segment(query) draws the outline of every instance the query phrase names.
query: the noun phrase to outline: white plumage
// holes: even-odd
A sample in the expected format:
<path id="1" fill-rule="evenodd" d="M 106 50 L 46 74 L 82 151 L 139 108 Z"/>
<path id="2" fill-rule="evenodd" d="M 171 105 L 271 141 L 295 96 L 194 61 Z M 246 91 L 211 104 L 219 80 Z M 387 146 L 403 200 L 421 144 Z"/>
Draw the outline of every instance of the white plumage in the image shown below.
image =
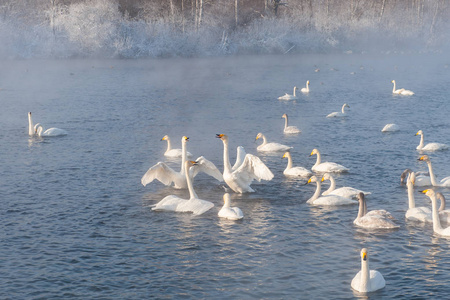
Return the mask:
<path id="1" fill-rule="evenodd" d="M 375 270 L 370 270 L 369 263 L 368 252 L 366 248 L 361 249 L 361 270 L 356 274 L 351 283 L 351 287 L 355 290 L 362 293 L 372 292 L 381 289 L 385 287 L 385 280 L 381 273 Z"/>

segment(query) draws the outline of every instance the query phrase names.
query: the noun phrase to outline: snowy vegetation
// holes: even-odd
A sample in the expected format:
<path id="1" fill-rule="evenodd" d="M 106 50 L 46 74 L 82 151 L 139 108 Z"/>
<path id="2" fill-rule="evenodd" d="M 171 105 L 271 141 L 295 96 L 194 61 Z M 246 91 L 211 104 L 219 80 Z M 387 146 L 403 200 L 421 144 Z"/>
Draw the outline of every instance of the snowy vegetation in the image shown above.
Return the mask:
<path id="1" fill-rule="evenodd" d="M 0 58 L 120 57 L 125 58 L 183 56 L 213 56 L 246 53 L 310 53 L 327 52 L 434 51 L 445 51 L 448 47 L 450 1 L 444 0 L 154 0 L 150 1 L 142 0 L 1 0 L 0 5 Z"/>

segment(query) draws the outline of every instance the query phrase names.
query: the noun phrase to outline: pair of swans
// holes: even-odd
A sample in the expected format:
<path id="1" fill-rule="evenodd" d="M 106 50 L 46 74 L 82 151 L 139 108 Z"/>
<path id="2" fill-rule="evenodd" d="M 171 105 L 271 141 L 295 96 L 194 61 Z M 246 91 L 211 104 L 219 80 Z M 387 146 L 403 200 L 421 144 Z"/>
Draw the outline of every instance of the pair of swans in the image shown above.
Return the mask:
<path id="1" fill-rule="evenodd" d="M 255 141 L 261 138 L 263 139 L 263 143 L 257 147 L 257 150 L 263 152 L 275 152 L 288 151 L 293 148 L 289 146 L 278 143 L 272 142 L 268 143 L 266 137 L 262 133 L 258 133 L 256 137 Z"/>
<path id="2" fill-rule="evenodd" d="M 383 209 L 379 210 L 374 210 L 367 212 L 367 206 L 365 198 L 364 193 L 358 193 L 359 209 L 357 217 L 353 222 L 356 226 L 369 229 L 392 229 L 399 228 L 399 226 L 395 224 L 392 220 L 394 219 L 390 213 Z"/>
<path id="3" fill-rule="evenodd" d="M 195 172 L 190 172 L 190 168 L 198 164 L 196 163 L 198 162 L 186 160 L 183 164 L 183 168 L 185 175 L 190 197 L 189 199 L 183 199 L 177 196 L 173 195 L 166 196 L 162 200 L 152 207 L 152 210 L 159 211 L 187 212 L 191 212 L 195 215 L 201 215 L 210 209 L 215 206 L 212 202 L 200 199 L 196 193 L 193 187 L 193 173 Z"/>
<path id="4" fill-rule="evenodd" d="M 287 114 L 283 114 L 282 117 L 283 118 L 285 119 L 285 123 L 284 132 L 286 134 L 298 134 L 302 131 L 295 126 L 288 126 L 288 118 Z"/>
<path id="5" fill-rule="evenodd" d="M 414 92 L 401 88 L 403 89 L 396 89 L 396 84 L 395 80 L 392 80 L 393 85 L 393 89 L 392 93 L 395 94 L 403 95 L 407 96 L 414 95 Z"/>
<path id="6" fill-rule="evenodd" d="M 168 135 L 166 135 L 160 140 L 163 141 L 167 141 L 167 148 L 164 154 L 165 157 L 172 158 L 181 158 L 182 156 L 182 149 L 178 148 L 172 148 L 171 143 L 171 141 Z M 191 153 L 187 151 L 186 154 L 188 159 L 193 157 Z"/>
<path id="7" fill-rule="evenodd" d="M 436 194 L 433 189 L 429 189 L 422 191 L 422 192 L 430 198 L 432 205 L 432 213 L 433 231 L 438 234 L 445 237 L 450 237 L 450 227 L 443 228 L 440 221 L 440 215 L 438 211 L 437 204 Z"/>
<path id="8" fill-rule="evenodd" d="M 312 171 L 321 173 L 332 172 L 340 173 L 341 172 L 347 172 L 350 170 L 349 169 L 339 164 L 332 162 L 321 162 L 321 155 L 318 149 L 314 148 L 316 149 L 313 149 L 310 155 L 310 156 L 315 155 L 317 155 L 317 158 L 316 162 L 311 169 Z"/>
<path id="9" fill-rule="evenodd" d="M 299 89 L 295 86 L 293 90 L 293 94 L 291 95 L 287 93 L 285 93 L 285 95 L 278 97 L 278 100 L 294 100 L 299 98 L 297 96 L 295 91 Z M 302 88 L 301 91 L 303 93 L 309 93 L 309 79 L 306 83 L 306 87 Z"/>
<path id="10" fill-rule="evenodd" d="M 187 155 L 186 144 L 190 138 L 183 136 L 181 142 L 182 140 L 182 156 L 181 169 L 178 173 L 171 168 L 164 162 L 159 162 L 155 165 L 149 168 L 147 172 L 142 176 L 141 181 L 142 185 L 145 186 L 150 183 L 155 179 L 159 180 L 159 181 L 169 187 L 173 183 L 175 188 L 179 189 L 183 189 L 188 187 L 187 178 L 185 171 L 185 163 L 187 159 Z M 193 171 L 192 177 L 195 177 L 199 172 L 203 172 L 213 177 L 219 181 L 223 181 L 222 175 L 215 165 L 202 156 L 196 159 L 196 167 Z"/>
<path id="11" fill-rule="evenodd" d="M 416 133 L 416 137 L 418 135 L 422 136 L 419 144 L 416 148 L 417 150 L 426 151 L 433 151 L 446 150 L 449 148 L 448 145 L 440 143 L 429 143 L 425 145 L 424 142 L 424 134 L 422 130 L 420 130 Z"/>
<path id="12" fill-rule="evenodd" d="M 367 195 L 371 194 L 371 192 L 365 192 L 361 190 L 353 188 L 354 187 L 343 187 L 336 189 L 336 183 L 332 175 L 328 173 L 325 173 L 322 177 L 322 182 L 326 180 L 330 180 L 330 186 L 327 190 L 322 193 L 322 196 L 331 195 L 336 195 L 352 199 L 356 199 L 359 193 L 361 192 Z"/>
<path id="13" fill-rule="evenodd" d="M 232 168 L 229 158 L 229 139 L 227 135 L 223 134 L 217 134 L 216 137 L 222 140 L 224 148 L 223 155 L 224 164 L 223 179 L 234 192 L 238 193 L 255 192 L 250 186 L 253 180 L 261 181 L 262 180 L 271 180 L 274 176 L 267 166 L 256 156 L 251 154 L 246 154 L 244 148 L 240 146 L 237 149 L 237 157 L 235 163 Z"/>
<path id="14" fill-rule="evenodd" d="M 307 203 L 312 205 L 331 206 L 335 206 L 348 205 L 357 204 L 357 202 L 351 199 L 343 197 L 338 195 L 334 195 L 330 194 L 325 196 L 320 196 L 321 192 L 321 182 L 316 176 L 312 176 L 308 181 L 307 183 L 315 182 L 316 184 L 316 188 L 315 192 L 311 198 L 306 201 Z"/>
<path id="15" fill-rule="evenodd" d="M 381 289 L 385 287 L 385 280 L 381 273 L 375 270 L 370 270 L 369 265 L 368 250 L 365 248 L 363 248 L 360 253 L 361 259 L 361 270 L 356 274 L 351 283 L 351 287 L 355 290 L 362 293 L 374 292 L 375 291 Z"/>
<path id="16" fill-rule="evenodd" d="M 283 158 L 287 158 L 288 160 L 287 166 L 283 173 L 286 176 L 293 176 L 304 177 L 308 178 L 308 177 L 312 176 L 312 172 L 305 168 L 301 167 L 293 167 L 292 157 L 290 152 L 288 151 L 281 157 Z"/>
<path id="17" fill-rule="evenodd" d="M 244 217 L 243 213 L 241 209 L 237 207 L 231 207 L 230 202 L 230 195 L 229 193 L 225 193 L 223 197 L 224 203 L 223 207 L 222 207 L 218 213 L 219 217 L 231 220 L 239 220 L 243 218 Z"/>
<path id="18" fill-rule="evenodd" d="M 39 123 L 33 125 L 32 116 L 31 112 L 28 112 L 28 130 L 29 136 L 34 136 L 36 135 L 40 137 L 51 137 L 62 136 L 67 135 L 67 131 L 64 130 L 59 128 L 50 128 L 44 131 L 44 127 Z"/>
<path id="19" fill-rule="evenodd" d="M 329 114 L 326 116 L 327 118 L 338 117 L 345 117 L 346 115 L 345 111 L 345 107 L 350 108 L 350 106 L 346 103 L 342 105 L 341 112 L 333 112 Z"/>
<path id="20" fill-rule="evenodd" d="M 381 131 L 382 132 L 395 132 L 400 130 L 400 127 L 398 125 L 391 123 L 390 124 L 386 124 Z"/>
<path id="21" fill-rule="evenodd" d="M 439 187 L 450 187 L 450 176 L 444 178 L 438 183 L 434 174 L 430 158 L 429 159 L 428 155 L 423 155 L 417 160 L 421 161 L 425 161 L 427 164 L 429 171 L 429 175 L 430 181 L 432 186 Z"/>

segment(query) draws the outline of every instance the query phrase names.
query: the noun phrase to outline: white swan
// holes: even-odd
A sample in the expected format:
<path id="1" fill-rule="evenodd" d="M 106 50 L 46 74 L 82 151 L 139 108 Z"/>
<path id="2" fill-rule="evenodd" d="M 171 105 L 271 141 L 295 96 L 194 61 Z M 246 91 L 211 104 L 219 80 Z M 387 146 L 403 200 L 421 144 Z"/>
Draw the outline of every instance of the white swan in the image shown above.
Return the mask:
<path id="1" fill-rule="evenodd" d="M 310 156 L 315 155 L 317 155 L 317 158 L 316 162 L 311 169 L 312 171 L 317 172 L 325 173 L 326 172 L 347 172 L 350 170 L 349 169 L 339 164 L 332 162 L 321 162 L 321 155 L 318 149 L 313 149 L 310 155 Z"/>
<path id="2" fill-rule="evenodd" d="M 405 95 L 407 96 L 414 95 L 414 92 L 401 88 L 403 89 L 396 89 L 396 84 L 395 80 L 392 80 L 393 86 L 393 94 Z"/>
<path id="3" fill-rule="evenodd" d="M 346 102 L 345 105 L 344 103 L 341 109 L 341 112 L 333 112 L 329 114 L 326 116 L 327 118 L 338 117 L 342 117 L 346 116 L 345 111 L 345 107 L 351 108 L 350 107 Z"/>
<path id="4" fill-rule="evenodd" d="M 309 91 L 309 82 L 310 84 L 309 79 L 306 83 L 306 87 L 302 88 L 301 91 L 303 93 L 309 93 L 310 89 Z"/>
<path id="5" fill-rule="evenodd" d="M 428 156 L 429 155 L 424 155 L 419 158 L 419 161 L 424 161 L 427 163 L 429 171 L 429 175 L 430 179 L 432 185 L 436 187 L 450 187 L 450 176 L 444 178 L 438 183 L 434 174 L 432 166 L 431 161 Z"/>
<path id="6" fill-rule="evenodd" d="M 244 217 L 243 213 L 241 209 L 237 207 L 230 207 L 230 197 L 229 193 L 225 193 L 223 197 L 224 203 L 223 207 L 222 207 L 218 213 L 218 217 L 225 218 L 231 220 L 239 220 L 243 218 Z"/>
<path id="7" fill-rule="evenodd" d="M 390 124 L 386 124 L 381 131 L 382 132 L 395 132 L 400 130 L 400 127 L 397 125 L 392 123 Z"/>
<path id="8" fill-rule="evenodd" d="M 357 204 L 357 202 L 351 199 L 336 195 L 332 195 L 320 196 L 321 190 L 321 182 L 316 176 L 312 176 L 308 181 L 307 183 L 315 182 L 316 184 L 316 188 L 315 192 L 311 198 L 306 201 L 308 204 L 317 205 L 327 206 L 331 206 L 350 205 Z"/>
<path id="9" fill-rule="evenodd" d="M 38 123 L 34 125 L 35 133 L 40 137 L 50 137 L 63 136 L 68 134 L 67 131 L 64 130 L 59 128 L 50 128 L 44 131 L 44 130 L 43 126 L 39 123 Z"/>
<path id="10" fill-rule="evenodd" d="M 425 145 L 424 144 L 424 134 L 422 130 L 419 130 L 416 134 L 416 136 L 420 134 L 421 138 L 419 145 L 415 148 L 418 150 L 425 151 L 431 151 L 446 150 L 449 148 L 448 145 L 440 143 L 429 143 Z"/>
<path id="11" fill-rule="evenodd" d="M 361 249 L 361 270 L 356 274 L 351 283 L 351 287 L 355 290 L 362 293 L 366 293 L 375 291 L 381 289 L 385 287 L 385 280 L 381 273 L 375 270 L 370 270 L 369 265 L 368 252 L 366 248 Z"/>
<path id="12" fill-rule="evenodd" d="M 287 114 L 283 114 L 282 117 L 283 118 L 285 118 L 285 122 L 284 133 L 287 134 L 298 134 L 302 131 L 295 126 L 288 126 L 288 118 Z"/>
<path id="13" fill-rule="evenodd" d="M 405 181 L 407 177 L 410 173 L 414 173 L 414 186 L 432 186 L 431 177 L 430 179 L 429 173 L 421 172 L 414 172 L 410 169 L 406 169 L 403 172 L 400 177 L 401 181 L 401 184 Z"/>
<path id="14" fill-rule="evenodd" d="M 432 223 L 432 216 L 431 209 L 427 207 L 416 207 L 415 202 L 414 192 L 415 176 L 414 171 L 408 174 L 407 180 L 408 202 L 408 209 L 405 214 L 406 219 L 421 222 L 425 222 Z"/>
<path id="15" fill-rule="evenodd" d="M 442 228 L 438 211 L 437 204 L 436 196 L 434 190 L 430 189 L 426 189 L 428 190 L 421 191 L 430 198 L 432 205 L 432 211 L 433 227 L 433 231 L 441 236 L 450 237 L 450 227 L 444 228 Z"/>
<path id="16" fill-rule="evenodd" d="M 259 181 L 264 180 L 271 180 L 274 176 L 270 170 L 267 167 L 258 157 L 251 154 L 246 154 L 244 159 L 241 164 L 234 169 L 231 166 L 229 159 L 229 153 L 228 146 L 229 140 L 227 135 L 223 134 L 217 134 L 216 137 L 222 140 L 224 147 L 223 157 L 224 159 L 224 164 L 223 179 L 234 192 L 239 193 L 254 192 L 250 185 L 254 179 Z"/>
<path id="17" fill-rule="evenodd" d="M 292 100 L 297 99 L 296 93 L 297 87 L 295 86 L 293 90 L 293 95 L 291 95 L 287 94 L 287 93 L 283 96 L 278 97 L 278 100 Z"/>
<path id="18" fill-rule="evenodd" d="M 278 143 L 273 143 L 275 142 L 268 143 L 266 137 L 262 133 L 258 133 L 255 140 L 257 140 L 261 138 L 263 139 L 263 143 L 257 147 L 257 150 L 263 152 L 276 152 L 287 151 L 293 148 L 289 146 Z"/>
<path id="19" fill-rule="evenodd" d="M 187 179 L 185 173 L 185 163 L 187 154 L 186 145 L 189 139 L 188 137 L 184 136 L 182 138 L 182 154 L 181 169 L 178 173 L 171 168 L 164 162 L 159 162 L 155 165 L 149 168 L 147 172 L 143 176 L 141 179 L 141 183 L 145 186 L 150 183 L 155 179 L 159 180 L 162 183 L 169 186 L 173 183 L 175 188 L 180 189 L 187 188 Z M 199 172 L 203 172 L 213 177 L 219 181 L 223 181 L 222 175 L 215 165 L 213 163 L 201 156 L 196 161 L 196 168 L 193 169 L 193 177 L 195 177 Z"/>
<path id="20" fill-rule="evenodd" d="M 167 149 L 164 154 L 164 156 L 172 158 L 181 158 L 182 156 L 182 149 L 176 148 L 178 149 L 172 148 L 171 143 L 171 141 L 168 135 L 166 135 L 160 140 L 163 141 L 167 141 Z M 192 155 L 190 152 L 187 152 L 187 157 L 191 159 Z"/>
<path id="21" fill-rule="evenodd" d="M 353 222 L 356 226 L 371 229 L 392 229 L 400 227 L 392 221 L 393 218 L 391 214 L 385 210 L 374 210 L 367 213 L 367 206 L 365 198 L 363 193 L 359 193 L 358 197 L 359 203 L 359 209 L 357 217 Z"/>
<path id="22" fill-rule="evenodd" d="M 286 158 L 288 159 L 288 163 L 286 168 L 283 172 L 284 175 L 289 176 L 309 177 L 312 175 L 312 171 L 311 173 L 308 169 L 301 167 L 293 167 L 292 158 L 290 152 L 286 152 L 283 156 L 282 158 Z"/>
<path id="23" fill-rule="evenodd" d="M 335 181 L 333 177 L 330 173 L 325 173 L 322 177 L 322 182 L 325 180 L 330 180 L 330 186 L 327 190 L 322 193 L 323 196 L 328 195 L 338 195 L 347 198 L 354 198 L 356 199 L 359 193 L 362 192 L 366 195 L 372 194 L 370 193 L 372 192 L 367 192 L 351 187 L 343 187 L 336 189 L 336 185 Z"/>
<path id="24" fill-rule="evenodd" d="M 153 205 L 152 210 L 159 211 L 189 212 L 191 212 L 195 215 L 201 215 L 210 209 L 215 206 L 212 202 L 200 199 L 198 197 L 193 187 L 192 174 L 195 172 L 189 172 L 192 166 L 196 165 L 196 162 L 187 160 L 183 163 L 184 167 L 188 190 L 189 190 L 190 197 L 188 200 L 177 197 L 179 196 L 171 195 L 167 196 L 164 198 L 154 206 Z"/>
<path id="25" fill-rule="evenodd" d="M 32 119 L 32 113 L 30 112 L 28 112 L 28 132 L 29 136 L 34 136 L 36 133 L 36 131 L 35 131 Z"/>

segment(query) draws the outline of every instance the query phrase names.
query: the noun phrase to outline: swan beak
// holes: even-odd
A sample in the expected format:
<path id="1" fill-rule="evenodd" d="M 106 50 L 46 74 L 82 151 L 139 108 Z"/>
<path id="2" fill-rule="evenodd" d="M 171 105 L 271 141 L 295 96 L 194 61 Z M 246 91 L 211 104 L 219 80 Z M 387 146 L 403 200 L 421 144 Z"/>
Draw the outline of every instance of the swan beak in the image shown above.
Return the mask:
<path id="1" fill-rule="evenodd" d="M 314 153 L 314 152 L 313 150 L 310 155 L 311 157 Z"/>
<path id="2" fill-rule="evenodd" d="M 362 258 L 365 262 L 367 259 L 367 254 L 368 253 L 364 252 L 362 254 Z"/>
<path id="3" fill-rule="evenodd" d="M 286 157 L 286 154 L 285 154 L 281 157 L 284 158 Z"/>
<path id="4" fill-rule="evenodd" d="M 417 136 L 419 133 L 418 132 L 414 135 Z"/>
<path id="5" fill-rule="evenodd" d="M 324 175 L 321 180 L 322 183 L 325 179 L 324 178 Z"/>
<path id="6" fill-rule="evenodd" d="M 198 165 L 198 162 L 196 161 L 189 161 L 194 165 Z"/>
<path id="7" fill-rule="evenodd" d="M 189 141 L 189 137 L 185 137 L 183 138 L 187 141 Z"/>
<path id="8" fill-rule="evenodd" d="M 424 160 L 424 156 L 422 156 L 417 160 L 422 161 Z"/>
<path id="9" fill-rule="evenodd" d="M 225 134 L 216 134 L 216 138 L 222 138 L 224 135 Z"/>
<path id="10" fill-rule="evenodd" d="M 311 183 L 311 177 L 307 182 L 308 184 Z"/>
<path id="11" fill-rule="evenodd" d="M 429 191 L 428 190 L 428 189 L 421 191 L 420 192 L 424 194 L 425 194 Z"/>

